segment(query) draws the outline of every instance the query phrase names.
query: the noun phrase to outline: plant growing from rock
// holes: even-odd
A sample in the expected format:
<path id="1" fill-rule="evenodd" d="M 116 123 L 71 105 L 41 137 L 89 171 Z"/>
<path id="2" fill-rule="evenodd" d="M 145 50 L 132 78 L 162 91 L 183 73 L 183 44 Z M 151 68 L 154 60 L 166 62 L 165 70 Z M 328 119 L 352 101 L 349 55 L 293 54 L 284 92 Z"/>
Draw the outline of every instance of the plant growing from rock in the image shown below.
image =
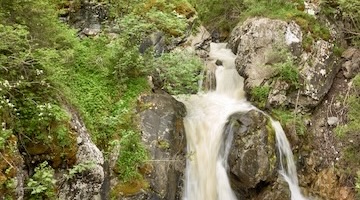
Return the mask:
<path id="1" fill-rule="evenodd" d="M 54 178 L 54 169 L 51 168 L 46 161 L 37 166 L 35 169 L 35 172 L 32 177 L 28 180 L 27 185 L 28 189 L 30 193 L 30 199 L 38 200 L 39 199 L 56 199 L 55 185 L 56 181 Z"/>

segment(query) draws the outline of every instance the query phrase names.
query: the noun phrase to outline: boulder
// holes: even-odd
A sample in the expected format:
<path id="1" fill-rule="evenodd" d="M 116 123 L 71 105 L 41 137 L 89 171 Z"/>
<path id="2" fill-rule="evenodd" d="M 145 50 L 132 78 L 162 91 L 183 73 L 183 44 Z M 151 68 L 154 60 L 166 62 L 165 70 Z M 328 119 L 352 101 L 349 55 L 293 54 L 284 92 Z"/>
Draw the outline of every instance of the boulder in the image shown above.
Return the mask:
<path id="1" fill-rule="evenodd" d="M 330 42 L 320 39 L 313 42 L 310 52 L 305 51 L 302 47 L 303 34 L 300 26 L 293 22 L 288 22 L 265 18 L 250 18 L 238 26 L 232 31 L 228 45 L 237 56 L 236 61 L 236 67 L 240 75 L 245 78 L 245 84 L 244 89 L 249 94 L 254 87 L 267 85 L 271 87 L 270 93 L 267 105 L 271 107 L 275 107 L 289 104 L 293 106 L 297 105 L 301 108 L 312 108 L 319 104 L 330 88 L 333 82 L 334 77 L 340 68 L 340 64 L 333 51 L 334 44 Z M 286 81 L 279 82 L 277 70 L 275 64 L 286 62 L 289 58 L 299 72 L 300 87 L 295 91 L 286 85 Z M 286 51 L 291 53 L 285 56 Z"/>
<path id="2" fill-rule="evenodd" d="M 77 141 L 78 149 L 76 155 L 76 161 L 75 165 L 88 163 L 92 162 L 94 165 L 87 170 L 81 173 L 77 174 L 72 178 L 66 180 L 60 181 L 59 188 L 59 199 L 70 200 L 88 200 L 99 199 L 100 191 L 102 185 L 104 180 L 104 172 L 103 168 L 104 160 L 102 153 L 91 140 L 88 132 L 85 126 L 81 120 L 75 112 L 69 111 L 69 115 L 71 116 L 71 126 L 73 130 L 77 133 Z"/>
<path id="3" fill-rule="evenodd" d="M 140 126 L 142 133 L 142 139 L 149 152 L 150 157 L 149 166 L 147 166 L 146 181 L 148 181 L 150 191 L 139 190 L 138 193 L 130 197 L 125 197 L 121 199 L 134 200 L 144 199 L 149 200 L 157 199 L 170 200 L 181 199 L 182 193 L 183 178 L 186 162 L 185 153 L 186 143 L 185 132 L 183 124 L 183 118 L 186 114 L 185 106 L 180 102 L 176 101 L 171 95 L 164 93 L 160 94 L 153 94 L 140 96 L 138 102 L 138 109 L 140 120 Z"/>
<path id="4" fill-rule="evenodd" d="M 255 110 L 252 110 L 246 113 L 237 113 L 230 116 L 229 121 L 225 126 L 226 134 L 233 134 L 233 139 L 228 159 L 232 185 L 237 193 L 249 194 L 254 189 L 261 190 L 277 177 L 277 165 L 278 163 L 276 154 L 275 139 L 275 133 L 271 126 L 270 122 L 267 116 L 260 112 Z"/>

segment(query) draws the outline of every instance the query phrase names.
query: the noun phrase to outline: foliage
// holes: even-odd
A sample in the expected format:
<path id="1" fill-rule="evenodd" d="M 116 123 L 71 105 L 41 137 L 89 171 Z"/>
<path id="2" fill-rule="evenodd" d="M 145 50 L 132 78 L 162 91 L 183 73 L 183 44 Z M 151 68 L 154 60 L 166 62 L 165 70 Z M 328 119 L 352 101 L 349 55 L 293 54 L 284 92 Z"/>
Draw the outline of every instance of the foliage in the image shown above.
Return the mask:
<path id="1" fill-rule="evenodd" d="M 251 101 L 256 103 L 259 108 L 265 108 L 267 101 L 268 96 L 271 88 L 268 86 L 257 86 L 253 88 L 252 89 L 250 93 L 251 97 Z"/>
<path id="2" fill-rule="evenodd" d="M 163 89 L 171 94 L 186 94 L 197 93 L 199 80 L 202 78 L 200 74 L 203 65 L 200 59 L 190 53 L 184 52 L 174 52 L 165 54 L 161 57 L 156 60 L 154 65 L 158 68 L 157 72 L 159 73 L 160 77 L 164 84 Z"/>
<path id="3" fill-rule="evenodd" d="M 6 124 L 7 130 L 12 132 L 22 138 L 22 142 L 26 145 L 30 144 L 43 143 L 49 145 L 58 144 L 62 147 L 69 146 L 72 142 L 66 131 L 66 126 L 69 119 L 64 110 L 60 107 L 56 101 L 56 97 L 50 82 L 48 81 L 46 72 L 40 58 L 36 54 L 33 45 L 28 39 L 29 33 L 24 26 L 18 25 L 9 26 L 0 24 L 1 33 L 0 38 L 3 41 L 0 47 L 0 62 L 1 66 L 0 71 L 0 118 L 1 122 Z"/>
<path id="4" fill-rule="evenodd" d="M 360 10 L 360 2 L 357 0 L 322 0 L 320 5 L 321 7 L 321 12 L 324 14 L 328 17 L 335 20 L 341 20 L 344 22 L 345 26 L 343 27 L 343 31 L 346 35 L 347 39 L 351 41 L 350 43 L 355 46 L 359 46 L 360 44 Z"/>
<path id="5" fill-rule="evenodd" d="M 304 119 L 307 117 L 300 113 L 296 113 L 289 110 L 283 109 L 285 108 L 281 108 L 279 109 L 274 109 L 272 110 L 272 114 L 276 119 L 280 121 L 282 125 L 283 125 L 288 129 L 292 130 L 293 131 L 299 135 L 305 135 L 306 129 L 306 127 L 304 123 Z"/>
<path id="6" fill-rule="evenodd" d="M 13 150 L 8 148 L 10 143 L 22 153 L 30 153 L 26 156 L 40 155 L 40 161 L 55 157 L 59 160 L 70 161 L 66 163 L 69 167 L 75 162 L 76 138 L 70 125 L 69 111 L 79 113 L 96 144 L 107 154 L 109 141 L 120 138 L 121 150 L 118 164 L 120 171 L 120 177 L 124 182 L 139 176 L 138 169 L 146 158 L 146 152 L 141 143 L 135 121 L 135 109 L 136 98 L 142 93 L 150 90 L 145 77 L 154 70 L 155 66 L 162 63 L 161 73 L 173 76 L 165 79 L 168 87 L 175 91 L 195 91 L 195 85 L 197 81 L 201 63 L 190 55 L 168 55 L 155 61 L 151 53 L 140 54 L 138 48 L 143 39 L 151 33 L 158 31 L 162 31 L 171 36 L 181 36 L 187 28 L 186 12 L 192 12 L 186 0 L 177 1 L 151 0 L 114 1 L 112 11 L 122 18 L 114 20 L 122 31 L 114 39 L 104 33 L 92 38 L 78 38 L 76 32 L 58 20 L 57 4 L 62 4 L 61 0 L 39 1 L 17 0 L 0 0 L 0 86 L 0 120 L 1 126 L 0 149 Z M 53 169 L 44 162 L 35 169 L 35 173 L 28 183 L 30 190 L 28 194 L 34 199 L 51 199 L 54 194 Z M 87 165 L 76 165 L 69 172 L 68 179 L 88 169 Z M 11 167 L 0 162 L 0 179 L 3 172 Z M 47 160 L 55 168 L 61 165 L 54 160 Z M 10 181 L 15 170 L 10 170 L 12 175 L 6 176 L 6 180 Z M 179 73 L 185 80 L 174 79 Z M 78 6 L 81 1 L 75 0 L 73 5 Z M 14 156 L 10 160 L 17 164 Z M 22 144 L 16 146 L 17 141 Z"/>
<path id="7" fill-rule="evenodd" d="M 359 145 L 360 139 L 359 135 L 360 125 L 360 75 L 358 74 L 353 78 L 351 88 L 349 92 L 349 97 L 345 101 L 346 104 L 345 107 L 347 110 L 347 115 L 345 120 L 343 124 L 338 125 L 335 130 L 336 135 L 339 137 L 340 141 L 344 143 L 343 160 L 343 166 L 347 166 L 346 172 L 355 177 L 360 163 L 360 159 L 359 155 L 360 149 Z M 359 173 L 355 182 L 354 181 L 355 188 L 360 196 L 359 185 Z"/>
<path id="8" fill-rule="evenodd" d="M 357 174 L 355 185 L 355 190 L 357 193 L 358 197 L 360 197 L 360 171 L 358 171 Z"/>
<path id="9" fill-rule="evenodd" d="M 39 199 L 55 199 L 56 195 L 55 188 L 55 184 L 56 182 L 54 178 L 54 169 L 51 168 L 46 161 L 45 161 L 35 168 L 35 172 L 32 177 L 28 180 L 27 185 L 30 191 L 30 199 L 38 200 Z"/>
<path id="10" fill-rule="evenodd" d="M 278 79 L 285 81 L 296 88 L 297 89 L 298 89 L 300 85 L 299 82 L 299 70 L 294 64 L 293 59 L 289 56 L 288 55 L 285 62 L 278 63 L 273 66 L 276 68 L 277 74 Z"/>
<path id="11" fill-rule="evenodd" d="M 182 13 L 184 6 L 187 2 L 184 0 L 179 1 L 177 0 L 171 0 L 167 1 L 163 0 L 135 0 L 131 1 L 117 0 L 115 1 L 109 0 L 111 7 L 111 12 L 113 16 L 121 16 L 121 19 L 126 18 L 129 16 L 135 16 L 140 19 L 141 19 L 140 24 L 153 25 L 153 29 L 159 30 L 173 36 L 180 36 L 184 34 L 187 27 L 188 26 L 186 21 L 185 14 L 187 13 Z M 128 28 L 132 26 L 126 26 Z"/>
<path id="12" fill-rule="evenodd" d="M 95 165 L 94 161 L 89 160 L 91 161 L 86 161 L 73 166 L 72 168 L 68 170 L 68 174 L 64 174 L 64 176 L 66 180 L 70 180 L 74 178 L 77 174 L 82 174 L 82 173 L 94 168 L 95 166 Z"/>
<path id="13" fill-rule="evenodd" d="M 245 4 L 243 0 L 230 0 L 225 2 L 221 0 L 190 0 L 190 2 L 196 9 L 198 13 L 201 20 L 205 26 L 209 26 L 213 28 L 220 28 L 229 31 L 237 24 L 239 18 L 239 14 L 244 10 Z"/>
<path id="14" fill-rule="evenodd" d="M 139 174 L 138 170 L 147 158 L 147 153 L 145 148 L 141 142 L 140 135 L 136 132 L 132 130 L 124 130 L 122 134 L 120 142 L 120 155 L 117 161 L 117 168 L 119 172 L 120 179 L 126 182 L 133 181 L 142 178 L 141 174 Z"/>
<path id="15" fill-rule="evenodd" d="M 0 22 L 3 24 L 11 25 L 15 24 L 25 26 L 29 33 L 29 37 L 31 38 L 31 42 L 35 48 L 40 47 L 47 47 L 66 48 L 70 46 L 73 38 L 69 37 L 69 32 L 63 31 L 66 27 L 66 25 L 61 23 L 58 19 L 56 5 L 60 0 L 51 0 L 47 1 L 41 0 L 36 1 L 20 0 L 1 0 L 0 3 L 1 10 L 0 11 Z"/>

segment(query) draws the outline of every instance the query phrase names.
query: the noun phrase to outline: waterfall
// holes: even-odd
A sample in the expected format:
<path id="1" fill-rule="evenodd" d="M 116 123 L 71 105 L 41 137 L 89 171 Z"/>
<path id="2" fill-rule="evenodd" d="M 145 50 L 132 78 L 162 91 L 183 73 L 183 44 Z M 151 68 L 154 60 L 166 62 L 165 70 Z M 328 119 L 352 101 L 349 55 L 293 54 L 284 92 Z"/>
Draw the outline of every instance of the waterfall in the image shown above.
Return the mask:
<path id="1" fill-rule="evenodd" d="M 247 112 L 256 108 L 246 101 L 243 89 L 243 79 L 237 72 L 235 68 L 235 56 L 230 49 L 226 49 L 226 43 L 211 43 L 210 48 L 210 58 L 222 61 L 222 66 L 218 66 L 215 73 L 216 79 L 216 87 L 215 91 L 179 98 L 185 105 L 187 110 L 187 115 L 184 119 L 184 124 L 186 132 L 187 144 L 187 159 L 185 177 L 185 183 L 184 200 L 236 200 L 237 198 L 231 188 L 227 172 L 227 158 L 231 143 L 231 136 L 225 138 L 224 134 L 224 127 L 230 115 L 239 112 Z M 279 123 L 275 121 L 271 121 L 276 132 L 277 145 L 281 156 L 280 161 L 280 173 L 289 185 L 292 195 L 292 200 L 305 200 L 301 195 L 298 183 L 295 165 L 289 143 Z"/>

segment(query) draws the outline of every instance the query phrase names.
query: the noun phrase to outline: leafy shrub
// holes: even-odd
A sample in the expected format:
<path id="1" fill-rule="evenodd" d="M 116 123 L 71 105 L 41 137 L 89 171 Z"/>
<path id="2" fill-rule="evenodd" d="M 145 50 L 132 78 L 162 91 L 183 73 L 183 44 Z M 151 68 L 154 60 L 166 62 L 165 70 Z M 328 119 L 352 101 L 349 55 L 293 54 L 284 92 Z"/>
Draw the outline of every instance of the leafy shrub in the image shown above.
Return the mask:
<path id="1" fill-rule="evenodd" d="M 89 160 L 91 161 L 86 161 L 73 166 L 72 168 L 68 170 L 68 174 L 65 174 L 64 176 L 66 180 L 70 180 L 74 178 L 77 174 L 80 174 L 84 172 L 94 168 L 95 166 L 95 165 L 94 161 Z"/>
<path id="2" fill-rule="evenodd" d="M 38 200 L 39 199 L 54 199 L 56 198 L 55 185 L 56 182 L 54 178 L 54 169 L 51 168 L 46 161 L 45 161 L 35 168 L 35 172 L 32 177 L 28 180 L 27 185 L 30 191 L 30 199 Z"/>
<path id="3" fill-rule="evenodd" d="M 237 24 L 240 14 L 244 10 L 245 4 L 243 0 L 230 0 L 225 2 L 221 0 L 189 0 L 191 4 L 195 7 L 199 15 L 200 19 L 204 24 L 204 25 L 209 26 L 213 28 L 220 28 L 229 31 Z"/>
<path id="4" fill-rule="evenodd" d="M 299 80 L 299 69 L 294 65 L 293 60 L 290 56 L 288 56 L 285 62 L 278 63 L 273 66 L 276 68 L 277 73 L 277 77 L 281 80 L 285 81 L 295 88 L 296 89 L 298 89 L 300 85 Z"/>
<path id="5" fill-rule="evenodd" d="M 156 60 L 154 65 L 158 68 L 158 72 L 163 83 L 164 84 L 163 89 L 172 94 L 187 94 L 196 93 L 198 89 L 198 81 L 202 78 L 200 74 L 203 65 L 200 59 L 190 53 L 182 52 L 174 52 L 165 54 L 161 57 Z"/>
<path id="6" fill-rule="evenodd" d="M 117 168 L 119 172 L 120 179 L 125 182 L 134 181 L 143 177 L 138 173 L 138 168 L 142 166 L 147 158 L 147 153 L 145 148 L 141 142 L 140 135 L 136 132 L 132 130 L 124 130 L 122 134 L 120 141 L 120 155 L 117 161 Z"/>

